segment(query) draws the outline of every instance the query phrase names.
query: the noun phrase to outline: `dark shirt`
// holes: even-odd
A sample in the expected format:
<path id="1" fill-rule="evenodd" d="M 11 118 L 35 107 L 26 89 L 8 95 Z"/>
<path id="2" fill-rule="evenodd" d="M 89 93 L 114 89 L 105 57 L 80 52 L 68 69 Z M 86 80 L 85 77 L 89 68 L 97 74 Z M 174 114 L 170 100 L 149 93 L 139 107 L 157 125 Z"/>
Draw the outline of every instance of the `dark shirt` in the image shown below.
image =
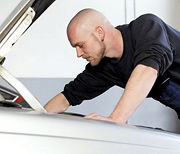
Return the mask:
<path id="1" fill-rule="evenodd" d="M 180 84 L 180 32 L 174 29 L 168 25 L 164 23 L 161 19 L 154 15 L 150 14 L 146 14 L 141 16 L 130 23 L 130 24 L 118 26 L 116 27 L 122 34 L 124 46 L 122 58 L 118 59 L 104 57 L 101 61 L 97 66 L 92 66 L 88 64 L 83 72 L 76 77 L 75 79 L 65 86 L 63 93 L 71 105 L 76 105 L 80 104 L 84 100 L 91 99 L 101 94 L 113 86 L 116 85 L 124 88 L 134 68 L 139 64 L 141 64 L 152 67 L 158 71 L 158 76 L 157 83 L 159 83 L 154 85 L 154 87 L 160 86 L 158 85 L 164 76 L 168 76 L 173 80 Z M 154 91 L 158 88 L 152 88 L 151 92 Z M 151 96 L 151 93 L 148 95 Z"/>

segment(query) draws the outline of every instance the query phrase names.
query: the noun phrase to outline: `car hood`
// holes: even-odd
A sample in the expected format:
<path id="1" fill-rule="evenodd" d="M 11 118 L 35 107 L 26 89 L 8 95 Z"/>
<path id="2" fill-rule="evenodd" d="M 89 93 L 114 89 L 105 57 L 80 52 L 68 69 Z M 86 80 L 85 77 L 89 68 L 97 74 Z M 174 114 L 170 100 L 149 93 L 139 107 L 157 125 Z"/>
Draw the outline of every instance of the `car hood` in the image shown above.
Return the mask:
<path id="1" fill-rule="evenodd" d="M 109 122 L 98 121 L 84 118 L 79 116 L 74 116 L 66 114 L 53 114 L 43 113 L 31 110 L 23 110 L 15 108 L 10 108 L 2 107 L 0 113 L 0 118 L 1 124 L 0 133 L 25 135 L 40 136 L 48 137 L 49 136 L 59 138 L 68 138 L 75 139 L 96 141 L 117 143 L 133 145 L 139 145 L 149 147 L 172 150 L 179 150 L 180 140 L 180 135 L 172 133 L 154 129 L 132 126 L 124 124 L 116 124 Z"/>
<path id="2" fill-rule="evenodd" d="M 26 89 L 22 83 L 17 80 L 14 76 L 5 69 L 2 65 L 8 52 L 9 52 L 12 47 L 17 41 L 26 31 L 41 15 L 55 0 L 16 0 L 17 2 L 13 9 L 8 11 L 7 17 L 4 18 L 0 26 L 0 76 L 15 89 L 34 110 L 39 111 L 46 112 L 45 110 L 34 96 Z M 11 2 L 12 4 L 11 0 L 8 0 L 4 2 L 9 5 Z M 6 8 L 6 6 L 1 5 L 0 9 L 1 8 Z"/>
<path id="3" fill-rule="evenodd" d="M 19 2 L 16 0 L 17 2 L 13 9 L 11 10 L 7 10 L 8 13 L 7 13 L 6 17 L 3 16 L 3 20 L 0 23 L 0 62 L 3 63 L 3 61 L 6 55 L 10 50 L 11 48 L 21 36 L 40 16 L 55 0 L 19 0 Z M 9 0 L 7 0 L 5 4 L 9 4 L 8 5 L 12 2 Z M 4 3 L 3 3 L 0 8 L 6 7 L 8 6 L 3 6 Z M 3 15 L 2 13 L 1 16 Z"/>

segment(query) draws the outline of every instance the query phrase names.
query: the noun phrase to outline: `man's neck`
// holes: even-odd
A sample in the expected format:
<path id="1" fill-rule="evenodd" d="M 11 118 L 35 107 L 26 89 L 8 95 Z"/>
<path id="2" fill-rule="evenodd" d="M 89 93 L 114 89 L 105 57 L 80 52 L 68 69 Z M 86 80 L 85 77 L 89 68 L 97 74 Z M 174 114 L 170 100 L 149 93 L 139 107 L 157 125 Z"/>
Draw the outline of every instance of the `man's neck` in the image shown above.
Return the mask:
<path id="1" fill-rule="evenodd" d="M 120 31 L 116 29 L 115 28 L 111 34 L 112 35 L 108 37 L 110 38 L 107 40 L 107 49 L 104 56 L 111 58 L 119 58 L 117 59 L 121 58 L 121 57 L 123 53 L 123 40 L 122 35 Z"/>

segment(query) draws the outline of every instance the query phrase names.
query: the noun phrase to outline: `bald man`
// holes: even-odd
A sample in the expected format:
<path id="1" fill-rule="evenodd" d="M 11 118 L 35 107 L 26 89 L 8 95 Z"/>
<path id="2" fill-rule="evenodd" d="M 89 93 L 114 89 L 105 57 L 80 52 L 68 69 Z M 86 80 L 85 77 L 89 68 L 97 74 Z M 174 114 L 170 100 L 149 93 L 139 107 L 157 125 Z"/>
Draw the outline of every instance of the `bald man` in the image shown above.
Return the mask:
<path id="1" fill-rule="evenodd" d="M 104 15 L 97 11 L 92 9 L 84 9 L 77 13 L 70 22 L 67 28 L 67 33 L 70 44 L 76 49 L 77 57 L 81 57 L 85 59 L 89 62 L 84 71 L 77 76 L 74 81 L 67 84 L 62 92 L 58 94 L 45 105 L 45 109 L 49 112 L 54 113 L 60 113 L 65 111 L 71 104 L 73 106 L 81 104 L 85 100 L 91 99 L 101 94 L 110 88 L 115 85 L 125 88 L 124 92 L 116 106 L 109 117 L 105 117 L 94 113 L 86 116 L 86 118 L 109 121 L 117 123 L 125 123 L 146 97 L 151 97 L 172 108 L 180 115 L 180 84 L 180 36 L 180 32 L 165 24 L 161 19 L 154 15 L 150 14 L 143 15 L 131 22 L 130 24 L 118 26 L 114 28 Z"/>

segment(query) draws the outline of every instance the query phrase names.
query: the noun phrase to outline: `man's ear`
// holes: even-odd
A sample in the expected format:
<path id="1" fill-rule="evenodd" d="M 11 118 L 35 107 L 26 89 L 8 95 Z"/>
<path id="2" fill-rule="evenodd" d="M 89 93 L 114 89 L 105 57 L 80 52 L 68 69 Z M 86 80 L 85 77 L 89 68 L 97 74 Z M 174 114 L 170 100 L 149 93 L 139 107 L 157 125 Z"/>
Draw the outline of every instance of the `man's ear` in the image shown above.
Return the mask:
<path id="1" fill-rule="evenodd" d="M 100 41 L 104 41 L 105 33 L 104 29 L 100 26 L 97 26 L 96 29 L 96 34 Z"/>

